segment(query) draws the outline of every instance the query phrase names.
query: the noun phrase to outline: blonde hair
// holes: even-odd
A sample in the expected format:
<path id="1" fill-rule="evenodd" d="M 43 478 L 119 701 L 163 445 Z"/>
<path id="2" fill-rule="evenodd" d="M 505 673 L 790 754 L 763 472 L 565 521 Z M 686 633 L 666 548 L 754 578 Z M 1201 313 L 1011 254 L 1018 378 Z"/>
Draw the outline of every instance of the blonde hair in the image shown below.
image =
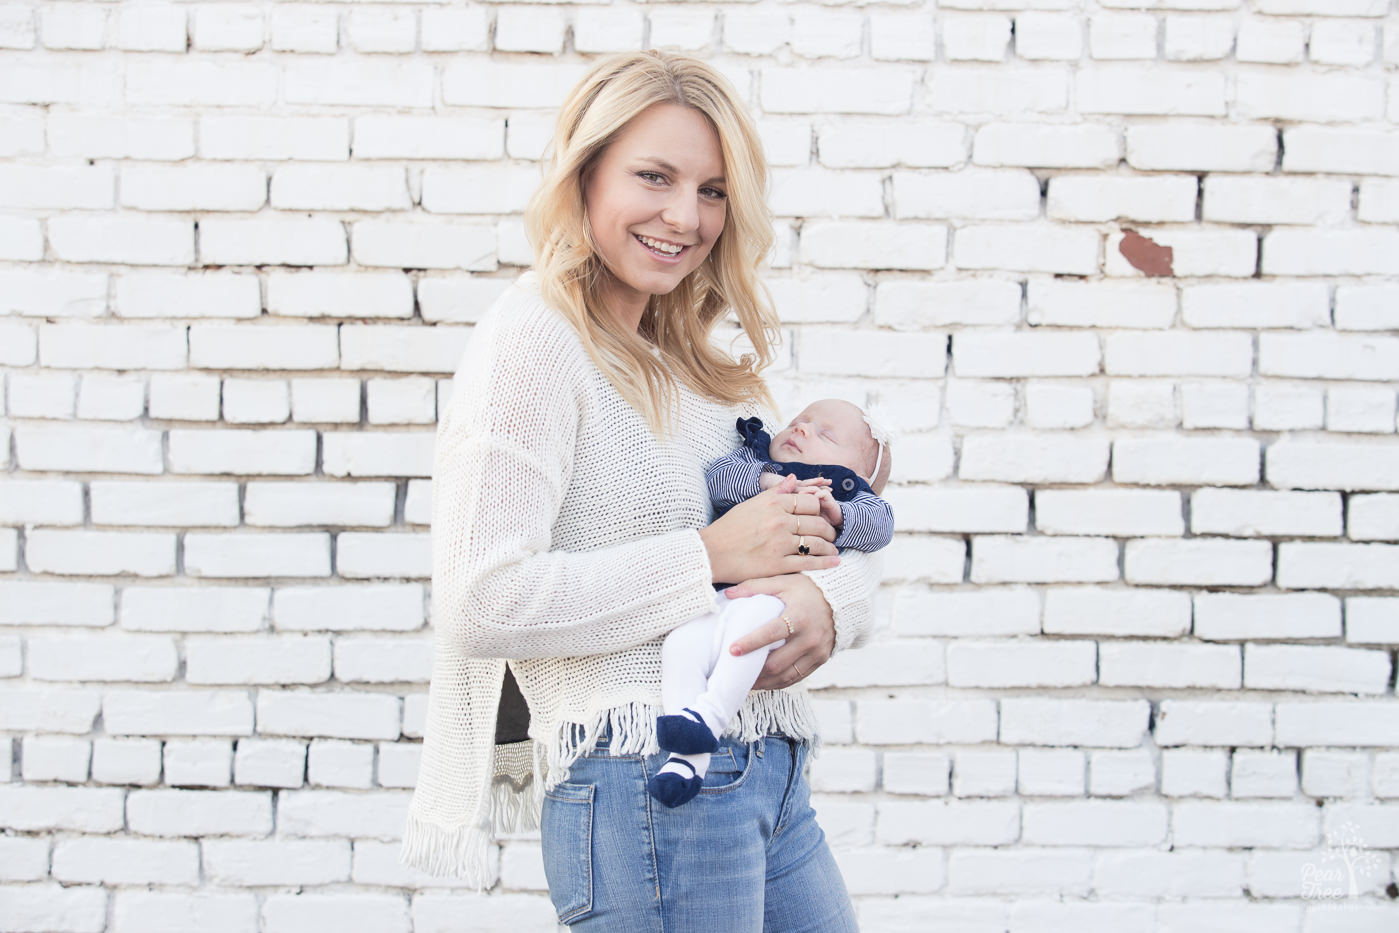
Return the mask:
<path id="1" fill-rule="evenodd" d="M 597 63 L 567 97 L 558 116 L 551 157 L 543 183 L 531 199 L 525 213 L 526 231 L 535 253 L 535 268 L 544 298 L 573 325 L 589 355 L 622 397 L 642 413 L 654 431 L 665 429 L 678 378 L 697 393 L 721 404 L 773 403 L 760 372 L 772 359 L 778 322 L 756 273 L 773 240 L 772 220 L 766 204 L 766 165 L 758 135 L 730 83 L 710 66 L 694 58 L 668 52 L 646 51 L 612 55 Z M 607 272 L 594 246 L 586 214 L 584 185 L 588 172 L 629 121 L 658 102 L 694 108 L 708 119 L 719 137 L 728 198 L 725 225 L 705 262 L 668 294 L 651 296 L 637 332 L 631 332 L 606 311 L 599 298 Z M 731 308 L 754 350 L 737 360 L 711 344 L 711 333 L 721 317 Z"/>

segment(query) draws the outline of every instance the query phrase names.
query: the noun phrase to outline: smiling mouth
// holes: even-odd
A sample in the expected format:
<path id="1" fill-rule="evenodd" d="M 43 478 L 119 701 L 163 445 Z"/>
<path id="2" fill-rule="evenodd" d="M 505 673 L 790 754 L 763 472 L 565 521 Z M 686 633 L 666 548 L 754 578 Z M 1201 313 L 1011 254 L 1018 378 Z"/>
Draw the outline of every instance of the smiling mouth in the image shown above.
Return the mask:
<path id="1" fill-rule="evenodd" d="M 655 254 L 667 258 L 673 258 L 679 255 L 687 247 L 682 244 L 677 244 L 641 235 L 635 235 L 636 240 Z"/>

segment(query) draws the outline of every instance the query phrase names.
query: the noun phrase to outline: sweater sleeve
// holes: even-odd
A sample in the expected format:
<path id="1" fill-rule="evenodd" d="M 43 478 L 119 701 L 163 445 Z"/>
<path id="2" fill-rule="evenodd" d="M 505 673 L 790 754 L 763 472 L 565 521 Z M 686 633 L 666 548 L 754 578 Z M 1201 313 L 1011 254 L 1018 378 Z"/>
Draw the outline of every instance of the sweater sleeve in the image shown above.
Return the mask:
<path id="1" fill-rule="evenodd" d="M 858 646 L 866 641 L 872 628 L 874 597 L 882 575 L 882 562 L 879 554 L 849 549 L 841 553 L 841 564 L 828 570 L 812 571 L 807 574 L 821 591 L 832 611 L 836 638 L 835 651 Z"/>
<path id="2" fill-rule="evenodd" d="M 885 500 L 867 491 L 861 491 L 853 499 L 840 503 L 842 514 L 841 530 L 833 543 L 839 549 L 852 549 L 869 552 L 878 550 L 889 544 L 892 539 L 894 524 L 892 510 Z"/>
<path id="3" fill-rule="evenodd" d="M 717 515 L 722 515 L 735 505 L 760 493 L 760 477 L 763 466 L 745 447 L 717 459 L 706 471 L 706 480 L 711 500 Z"/>
<path id="4" fill-rule="evenodd" d="M 686 528 L 581 550 L 553 549 L 553 531 L 574 466 L 573 457 L 587 386 L 586 367 L 578 361 L 581 350 L 559 326 L 503 326 L 496 321 L 481 324 L 459 371 L 452 402 L 439 427 L 434 466 L 433 541 L 434 624 L 441 636 L 466 656 L 516 658 L 575 656 L 606 653 L 651 640 L 712 607 L 711 567 L 697 529 Z M 604 487 L 596 495 L 617 494 Z"/>

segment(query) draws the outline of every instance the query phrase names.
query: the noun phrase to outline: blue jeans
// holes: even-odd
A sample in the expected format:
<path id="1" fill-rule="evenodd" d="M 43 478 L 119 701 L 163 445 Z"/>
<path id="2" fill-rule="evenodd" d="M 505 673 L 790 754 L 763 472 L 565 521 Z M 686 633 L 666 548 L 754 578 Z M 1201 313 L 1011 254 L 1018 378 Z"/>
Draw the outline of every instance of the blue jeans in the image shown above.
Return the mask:
<path id="1" fill-rule="evenodd" d="M 727 933 L 846 933 L 857 930 L 852 904 L 809 802 L 810 792 L 804 776 L 807 745 L 773 735 L 751 744 L 722 740 L 696 799 L 670 810 L 651 798 L 645 787 L 667 756 L 610 756 L 606 736 L 571 768 L 570 778 L 545 794 L 541 828 L 544 865 L 551 897 L 560 921 L 576 931 L 627 931 L 631 933 L 687 933 L 712 930 Z"/>

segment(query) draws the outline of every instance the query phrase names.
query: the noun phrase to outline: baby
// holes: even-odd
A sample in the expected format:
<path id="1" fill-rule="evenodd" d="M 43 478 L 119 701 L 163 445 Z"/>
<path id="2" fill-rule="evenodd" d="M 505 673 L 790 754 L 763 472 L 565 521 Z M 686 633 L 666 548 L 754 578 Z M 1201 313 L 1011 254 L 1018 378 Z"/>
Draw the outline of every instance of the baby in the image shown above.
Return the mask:
<path id="1" fill-rule="evenodd" d="M 705 474 L 717 515 L 792 475 L 799 479 L 798 493 L 818 496 L 821 514 L 837 531 L 834 546 L 872 552 L 890 543 L 894 520 L 888 503 L 878 496 L 887 479 L 891 462 L 888 437 L 856 405 L 831 398 L 812 403 L 772 439 L 756 417 L 737 421 L 742 447 L 716 461 Z M 786 611 L 781 599 L 765 594 L 730 600 L 719 593 L 714 611 L 675 628 L 662 646 L 662 699 L 665 711 L 656 724 L 659 746 L 672 754 L 647 787 L 652 796 L 669 807 L 680 806 L 698 794 L 717 743 L 752 688 L 770 651 L 785 643 L 781 640 L 737 658 L 726 647 Z M 798 553 L 808 553 L 804 540 L 798 536 Z"/>

